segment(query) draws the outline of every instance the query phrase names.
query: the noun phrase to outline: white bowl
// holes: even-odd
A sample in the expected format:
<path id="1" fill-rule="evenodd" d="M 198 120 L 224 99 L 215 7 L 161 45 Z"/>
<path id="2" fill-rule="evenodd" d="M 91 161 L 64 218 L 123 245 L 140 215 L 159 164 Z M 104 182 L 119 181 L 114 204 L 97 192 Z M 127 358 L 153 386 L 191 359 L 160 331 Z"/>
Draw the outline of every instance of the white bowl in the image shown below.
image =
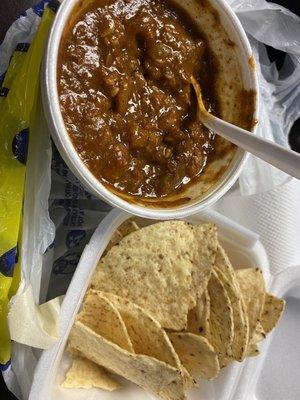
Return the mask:
<path id="1" fill-rule="evenodd" d="M 49 38 L 44 65 L 42 84 L 43 101 L 46 117 L 55 143 L 60 153 L 71 170 L 91 193 L 114 206 L 136 215 L 147 218 L 156 219 L 164 219 L 179 218 L 194 214 L 211 205 L 227 192 L 237 179 L 246 160 L 246 153 L 240 148 L 228 155 L 232 158 L 225 171 L 213 186 L 209 187 L 200 180 L 193 185 L 183 195 L 191 199 L 187 202 L 176 206 L 158 207 L 142 204 L 139 200 L 127 201 L 106 188 L 90 171 L 80 158 L 66 130 L 60 109 L 57 85 L 57 58 L 62 34 L 65 26 L 75 6 L 80 0 L 64 0 L 57 13 Z M 255 92 L 253 122 L 257 116 L 257 110 L 258 86 L 251 48 L 245 33 L 238 19 L 225 0 L 209 0 L 210 5 L 217 11 L 219 18 L 206 9 L 201 8 L 202 0 L 175 0 L 188 12 L 204 33 L 209 43 L 212 52 L 216 54 L 220 61 L 220 68 L 218 86 L 218 91 L 221 95 L 220 99 L 223 118 L 236 124 L 238 112 L 242 112 L 243 106 L 235 97 L 239 90 L 251 90 Z M 222 162 L 212 163 L 210 172 L 222 170 Z M 254 123 L 252 131 L 254 134 L 256 125 Z"/>

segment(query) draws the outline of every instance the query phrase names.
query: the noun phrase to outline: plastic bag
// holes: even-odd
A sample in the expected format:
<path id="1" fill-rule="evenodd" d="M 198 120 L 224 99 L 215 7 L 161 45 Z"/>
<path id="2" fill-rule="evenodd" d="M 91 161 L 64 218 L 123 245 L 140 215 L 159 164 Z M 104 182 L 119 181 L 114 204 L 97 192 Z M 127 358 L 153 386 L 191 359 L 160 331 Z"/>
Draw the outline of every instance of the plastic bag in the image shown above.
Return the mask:
<path id="1" fill-rule="evenodd" d="M 55 240 L 45 254 L 45 270 L 51 271 L 49 278 L 48 290 L 44 293 L 45 299 L 50 299 L 65 293 L 75 270 L 83 250 L 85 246 L 89 241 L 94 231 L 100 222 L 111 209 L 111 206 L 96 198 L 86 191 L 79 181 L 68 168 L 53 144 L 52 167 L 52 182 L 49 203 L 49 208 L 50 216 L 56 227 L 56 233 Z"/>
<path id="2" fill-rule="evenodd" d="M 0 172 L 0 283 L 2 287 L 0 303 L 1 316 L 0 333 L 1 342 L 0 351 L 0 363 L 7 364 L 10 354 L 10 342 L 6 326 L 6 311 L 15 263 L 20 256 L 17 249 L 20 245 L 22 208 L 28 144 L 31 126 L 36 104 L 39 82 L 39 73 L 45 42 L 52 20 L 52 13 L 48 10 L 38 28 L 37 34 L 25 57 L 16 63 L 16 57 L 8 73 L 9 79 L 4 79 L 5 84 L 11 84 L 1 105 L 0 127 L 0 153 L 1 159 Z"/>
<path id="3" fill-rule="evenodd" d="M 257 135 L 274 141 L 281 145 L 288 146 L 288 141 L 287 137 L 291 127 L 300 114 L 300 18 L 283 7 L 273 3 L 269 3 L 264 0 L 227 0 L 238 16 L 249 38 L 256 61 L 260 92 L 259 121 Z M 270 190 L 289 181 L 289 176 L 255 157 L 251 155 L 239 179 L 240 193 L 244 196 Z M 270 63 L 264 43 L 287 53 L 283 68 L 278 72 L 274 63 Z"/>

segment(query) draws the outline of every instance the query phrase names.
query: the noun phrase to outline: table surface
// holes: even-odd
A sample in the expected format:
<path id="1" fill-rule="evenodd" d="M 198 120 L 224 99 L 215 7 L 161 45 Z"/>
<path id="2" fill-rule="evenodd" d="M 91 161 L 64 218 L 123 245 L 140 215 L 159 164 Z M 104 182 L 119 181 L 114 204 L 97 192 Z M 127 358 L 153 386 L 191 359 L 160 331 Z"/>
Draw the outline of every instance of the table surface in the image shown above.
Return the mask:
<path id="1" fill-rule="evenodd" d="M 21 12 L 25 10 L 34 4 L 38 2 L 38 0 L 0 0 L 0 44 L 5 36 L 6 31 L 13 21 L 19 16 Z M 300 118 L 292 129 L 290 137 L 290 142 L 292 147 L 300 153 Z M 300 15 L 300 2 L 293 0 L 272 0 L 288 8 L 292 11 Z M 0 373 L 0 391 L 1 399 L 14 400 L 15 398 L 12 394 L 8 392 L 4 384 L 2 379 L 2 375 Z M 271 60 L 276 60 L 277 65 L 281 66 L 283 59 L 283 55 L 276 51 L 269 49 L 269 53 Z"/>

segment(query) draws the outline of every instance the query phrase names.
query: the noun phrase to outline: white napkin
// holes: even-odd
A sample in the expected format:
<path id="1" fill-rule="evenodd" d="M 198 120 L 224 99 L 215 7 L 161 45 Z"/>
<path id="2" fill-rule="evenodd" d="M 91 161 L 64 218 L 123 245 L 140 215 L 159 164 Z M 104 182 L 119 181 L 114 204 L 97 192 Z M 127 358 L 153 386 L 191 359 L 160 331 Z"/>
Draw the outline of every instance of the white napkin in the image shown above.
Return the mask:
<path id="1" fill-rule="evenodd" d="M 46 349 L 55 343 L 58 338 L 59 330 L 59 325 L 60 303 L 59 298 L 55 298 L 48 302 L 41 305 L 36 305 L 34 301 L 33 294 L 31 286 L 28 286 L 22 293 L 18 293 L 11 301 L 8 317 L 8 321 L 11 339 L 17 342 L 30 346 L 42 349 Z"/>
<path id="2" fill-rule="evenodd" d="M 268 254 L 271 268 L 271 273 L 275 274 L 290 266 L 297 265 L 300 263 L 300 181 L 293 179 L 288 182 L 272 190 L 253 195 L 241 197 L 238 191 L 226 196 L 217 203 L 214 208 L 221 213 L 259 234 L 262 242 Z"/>

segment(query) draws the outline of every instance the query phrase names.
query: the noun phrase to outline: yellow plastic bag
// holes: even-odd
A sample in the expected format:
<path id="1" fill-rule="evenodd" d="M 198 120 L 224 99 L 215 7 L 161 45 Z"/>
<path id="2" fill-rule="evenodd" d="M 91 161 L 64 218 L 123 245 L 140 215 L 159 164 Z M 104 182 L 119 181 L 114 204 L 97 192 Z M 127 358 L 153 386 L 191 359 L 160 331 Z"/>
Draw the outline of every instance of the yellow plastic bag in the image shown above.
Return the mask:
<path id="1" fill-rule="evenodd" d="M 2 104 L 4 102 L 7 95 L 10 89 L 15 78 L 20 71 L 24 62 L 29 46 L 29 44 L 25 43 L 20 43 L 16 48 L 12 56 L 10 61 L 8 70 L 7 70 L 2 84 L 2 88 L 0 90 L 0 114 L 1 116 Z"/>
<path id="2" fill-rule="evenodd" d="M 55 13 L 46 6 L 36 35 L 25 56 L 21 57 L 15 54 L 12 58 L 4 82 L 9 89 L 7 96 L 0 102 L 0 363 L 4 364 L 10 359 L 10 339 L 6 321 L 8 301 L 18 288 L 20 270 L 18 265 L 20 261 L 17 249 L 20 242 L 21 222 L 26 166 L 27 149 L 30 144 L 30 129 L 34 116 L 39 83 L 40 68 L 46 41 Z"/>

